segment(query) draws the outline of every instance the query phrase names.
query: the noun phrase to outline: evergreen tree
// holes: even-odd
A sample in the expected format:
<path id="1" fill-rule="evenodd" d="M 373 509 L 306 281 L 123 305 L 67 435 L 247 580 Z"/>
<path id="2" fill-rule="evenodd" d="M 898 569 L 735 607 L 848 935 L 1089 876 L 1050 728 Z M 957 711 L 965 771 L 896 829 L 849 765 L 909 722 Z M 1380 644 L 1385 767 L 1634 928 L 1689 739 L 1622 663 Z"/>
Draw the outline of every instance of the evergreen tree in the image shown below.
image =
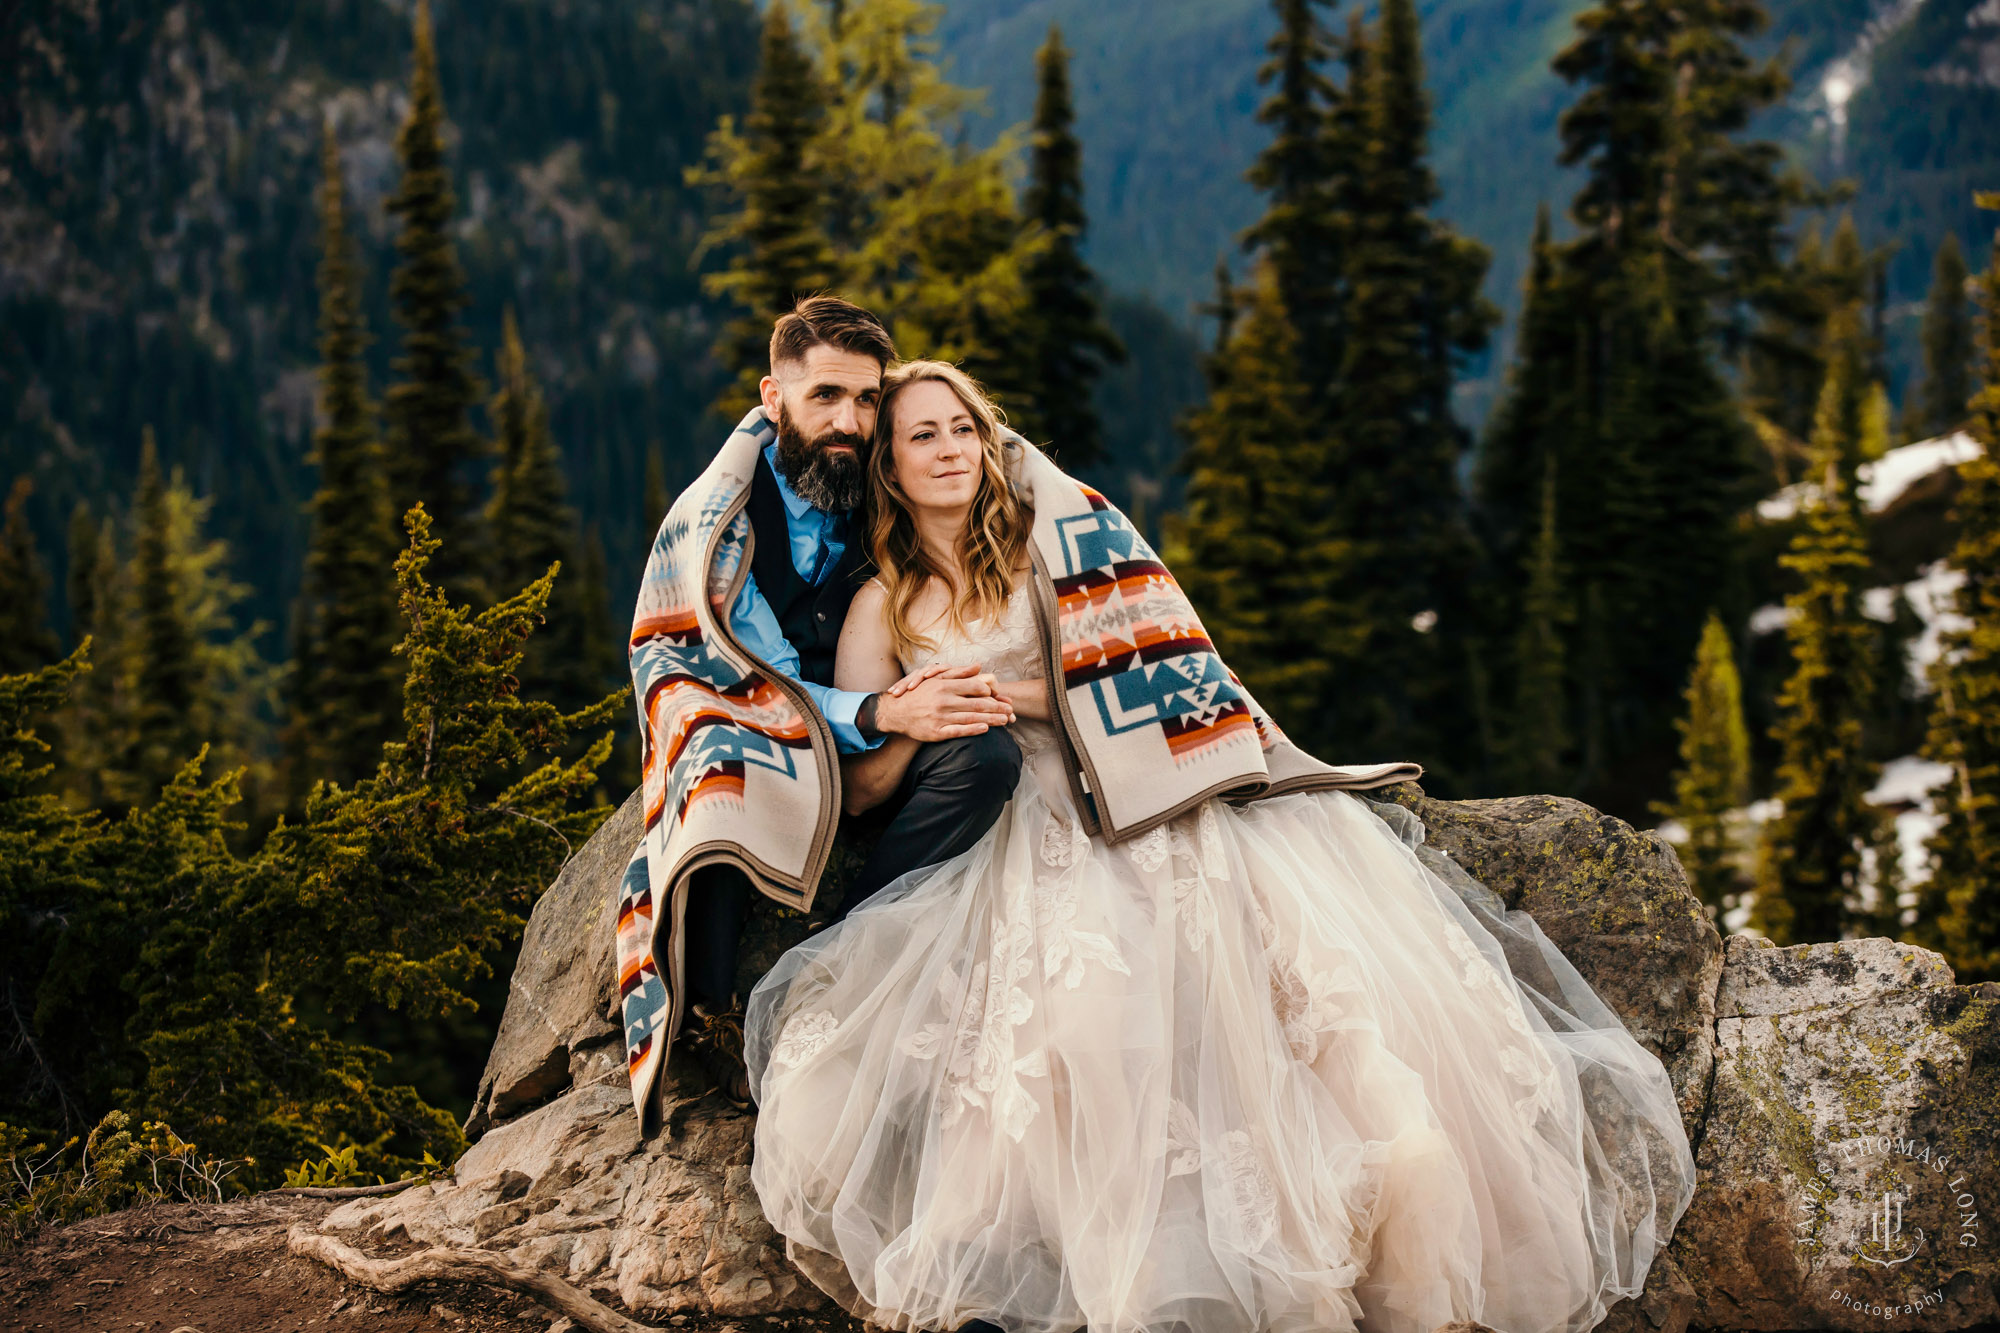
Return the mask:
<path id="1" fill-rule="evenodd" d="M 1944 953 L 1962 983 L 2000 978 L 2000 460 L 2000 283 L 2000 230 L 1996 230 L 1992 256 L 1979 281 L 1981 386 L 1969 402 L 1967 428 L 1984 450 L 1958 468 L 1961 481 L 1953 515 L 1960 536 L 1949 564 L 1964 576 L 1953 603 L 1966 625 L 1947 634 L 1932 670 L 1934 701 L 1924 756 L 1949 766 L 1953 775 L 1933 796 L 1940 822 L 1929 843 L 1931 877 L 1918 889 L 1917 918 L 1908 938 Z M 2000 208 L 2000 193 L 1980 198 L 1983 206 Z"/>
<path id="2" fill-rule="evenodd" d="M 1947 232 L 1935 255 L 1933 279 L 1923 323 L 1925 378 L 1922 389 L 1920 427 L 1926 436 L 1944 435 L 1956 429 L 1964 421 L 1974 386 L 1971 372 L 1974 352 L 1972 320 L 1967 297 L 1968 270 L 1955 233 Z"/>
<path id="3" fill-rule="evenodd" d="M 120 780 L 120 766 L 131 754 L 133 713 L 130 593 L 117 545 L 115 522 L 97 522 L 81 503 L 73 510 L 69 536 L 68 594 L 72 613 L 72 645 L 79 649 L 88 643 L 89 667 L 70 682 L 59 724 L 61 739 L 57 780 L 67 800 L 81 810 L 116 805 L 131 792 Z"/>
<path id="4" fill-rule="evenodd" d="M 1712 920 L 1719 922 L 1741 888 L 1740 876 L 1730 861 L 1726 816 L 1748 803 L 1750 792 L 1749 741 L 1743 713 L 1740 678 L 1730 637 L 1719 615 L 1711 612 L 1706 622 L 1684 697 L 1687 711 L 1678 721 L 1681 766 L 1675 777 L 1673 801 L 1655 803 L 1655 813 L 1679 821 L 1687 834 L 1679 854 L 1693 890 L 1709 909 Z"/>
<path id="5" fill-rule="evenodd" d="M 1324 68 L 1337 52 L 1319 14 L 1332 0 L 1273 0 L 1279 28 L 1267 44 L 1268 59 L 1258 70 L 1258 81 L 1272 91 L 1257 113 L 1259 123 L 1270 127 L 1273 136 L 1246 174 L 1250 184 L 1268 197 L 1263 217 L 1243 234 L 1243 246 L 1268 256 L 1280 303 L 1299 333 L 1298 357 L 1315 409 L 1323 413 L 1330 405 L 1334 375 L 1340 363 L 1341 290 L 1346 244 L 1341 176 L 1348 163 L 1349 137 L 1339 131 L 1346 102 Z M 1358 58 L 1359 42 L 1348 48 Z"/>
<path id="6" fill-rule="evenodd" d="M 383 456 L 367 391 L 363 352 L 368 341 L 360 309 L 359 274 L 345 220 L 338 148 L 330 121 L 324 129 L 321 211 L 319 419 L 312 460 L 319 470 L 300 619 L 299 680 L 292 713 L 303 771 L 294 774 L 295 796 L 315 777 L 349 784 L 372 770 L 395 721 L 399 680 L 392 652 L 397 626 L 390 571 L 394 556 Z"/>
<path id="7" fill-rule="evenodd" d="M 1091 393 L 1105 364 L 1122 362 L 1125 350 L 1101 314 L 1096 278 L 1080 254 L 1085 222 L 1080 144 L 1074 132 L 1067 53 L 1054 23 L 1037 57 L 1038 91 L 1033 124 L 1029 180 L 1024 201 L 1024 216 L 1042 229 L 1047 245 L 1028 260 L 1025 284 L 1029 303 L 1037 420 L 1033 423 L 1052 443 L 1066 467 L 1095 462 L 1102 451 L 1101 430 Z"/>
<path id="8" fill-rule="evenodd" d="M 721 169 L 697 168 L 689 172 L 692 182 L 727 186 L 741 199 L 741 209 L 717 221 L 707 241 L 733 251 L 729 265 L 703 280 L 710 293 L 728 298 L 743 312 L 728 323 L 716 345 L 717 356 L 734 377 L 716 408 L 732 423 L 756 401 L 758 381 L 768 369 L 768 347 L 772 323 L 801 297 L 835 285 L 837 266 L 825 228 L 827 183 L 814 146 L 826 125 L 828 90 L 798 34 L 786 4 L 774 2 L 765 13 L 759 69 L 752 85 L 751 106 L 740 130 L 725 116 L 715 135 L 713 151 L 728 164 Z"/>
<path id="9" fill-rule="evenodd" d="M 901 354 L 954 360 L 983 381 L 1018 425 L 1036 421 L 1025 268 L 1045 240 L 1022 222 L 1009 175 L 1016 144 L 1011 134 L 981 152 L 964 149 L 965 117 L 975 98 L 947 81 L 934 57 L 938 5 L 927 0 L 866 0 L 826 15 L 813 8 L 793 16 L 802 47 L 826 97 L 823 119 L 792 87 L 793 100 L 782 109 L 799 135 L 816 118 L 820 126 L 800 153 L 815 183 L 812 208 L 773 219 L 824 236 L 832 252 L 830 272 L 843 293 L 883 317 Z M 747 249 L 748 202 L 778 188 L 774 149 L 725 123 L 709 140 L 709 163 L 694 179 L 719 186 L 746 206 L 710 235 L 710 242 L 737 246 L 738 256 L 723 283 L 740 297 L 773 290 Z M 717 351 L 727 365 L 746 355 L 746 333 Z M 810 253 L 816 244 L 808 237 L 787 243 L 784 254 Z M 771 310 L 759 327 L 767 340 Z"/>
<path id="10" fill-rule="evenodd" d="M 1467 679 L 1474 552 L 1458 470 L 1470 436 L 1451 411 L 1451 393 L 1460 359 L 1481 349 L 1497 314 L 1478 292 L 1488 262 L 1485 248 L 1456 235 L 1428 215 L 1438 191 L 1426 159 L 1430 115 L 1423 83 L 1419 24 L 1413 0 L 1385 0 L 1363 84 L 1346 89 L 1346 101 L 1361 108 L 1362 137 L 1352 158 L 1352 196 L 1346 269 L 1343 355 L 1335 395 L 1335 515 L 1340 531 L 1368 556 L 1355 573 L 1375 624 L 1373 660 L 1366 685 L 1376 723 L 1347 742 L 1362 749 L 1415 748 L 1445 781 L 1474 734 Z"/>
<path id="11" fill-rule="evenodd" d="M 29 790 L 40 779 L 30 718 L 50 707 L 79 660 L 0 680 L 0 974 L 20 1030 L 0 1047 L 0 1119 L 35 1129 L 94 1121 L 109 1109 L 166 1120 L 212 1153 L 256 1158 L 245 1176 L 254 1187 L 279 1183 L 284 1168 L 329 1146 L 355 1148 L 362 1171 L 405 1172 L 427 1154 L 448 1161 L 464 1144 L 452 1117 L 384 1078 L 384 1054 L 345 1037 L 341 1027 L 369 1009 L 387 1009 L 407 1028 L 465 1009 L 487 958 L 517 939 L 534 897 L 609 811 L 582 807 L 611 741 L 607 734 L 575 761 L 557 757 L 578 730 L 606 724 L 612 704 L 569 715 L 517 689 L 519 658 L 551 585 L 547 577 L 479 615 L 447 599 L 423 574 L 436 546 L 421 508 L 411 515 L 412 546 L 396 567 L 407 622 L 403 731 L 371 774 L 349 787 L 317 786 L 303 811 L 242 855 L 230 848 L 233 775 L 204 782 L 198 752 L 150 805 L 115 821 L 75 815 Z"/>
<path id="12" fill-rule="evenodd" d="M 455 202 L 444 145 L 444 113 L 428 0 L 418 0 L 415 12 L 410 107 L 395 144 L 402 177 L 386 208 L 402 222 L 395 243 L 401 260 L 390 280 L 396 316 L 404 331 L 401 353 L 392 363 L 397 379 L 388 389 L 384 406 L 390 425 L 388 453 L 390 508 L 397 515 L 421 500 L 433 515 L 444 553 L 432 574 L 447 585 L 477 592 L 479 560 L 478 515 L 469 471 L 486 450 L 468 415 L 482 393 L 458 319 L 469 300 L 451 231 Z"/>
<path id="13" fill-rule="evenodd" d="M 1777 792 L 1783 811 L 1765 826 L 1751 925 L 1781 945 L 1840 939 L 1852 927 L 1870 923 L 1861 901 L 1871 860 L 1877 893 L 1892 902 L 1896 880 L 1891 827 L 1883 812 L 1866 801 L 1879 769 L 1865 754 L 1863 729 L 1874 708 L 1876 634 L 1861 605 L 1869 564 L 1860 514 L 1843 463 L 1855 446 L 1845 437 L 1848 362 L 1833 355 L 1814 432 L 1812 479 L 1817 490 L 1782 565 L 1799 576 L 1802 586 L 1785 599 L 1793 614 L 1786 628 L 1794 666 L 1778 697 L 1780 714 L 1770 733 L 1780 747 Z M 1859 309 L 1852 306 L 1838 318 L 1831 338 L 1852 337 Z"/>
<path id="14" fill-rule="evenodd" d="M 1579 667 L 1583 796 L 1600 804 L 1632 811 L 1672 760 L 1671 700 L 1709 608 L 1741 600 L 1737 516 L 1751 495 L 1755 439 L 1717 366 L 1738 325 L 1774 281 L 1785 213 L 1799 194 L 1772 144 L 1741 137 L 1752 115 L 1783 92 L 1783 74 L 1744 52 L 1764 18 L 1752 0 L 1604 0 L 1577 16 L 1577 38 L 1556 57 L 1556 69 L 1580 91 L 1560 120 L 1563 164 L 1582 168 L 1583 180 L 1570 209 L 1578 237 L 1546 251 L 1513 375 L 1479 470 L 1481 522 L 1508 555 L 1530 539 L 1544 454 L 1556 456 L 1564 561 L 1585 580 L 1573 635 Z M 1502 624 L 1518 615 L 1520 591 L 1502 589 L 1489 603 Z"/>
<path id="15" fill-rule="evenodd" d="M 524 651 L 522 676 L 529 687 L 569 712 L 596 702 L 610 685 L 601 677 L 602 657 L 592 661 L 586 649 L 592 633 L 577 572 L 575 515 L 564 500 L 565 486 L 559 451 L 550 432 L 546 405 L 534 378 L 511 306 L 503 314 L 503 340 L 498 359 L 497 389 L 489 408 L 499 450 L 487 523 L 494 545 L 493 569 L 502 587 L 521 587 L 555 570 L 570 570 L 567 580 L 558 578 L 546 609 L 546 625 Z"/>
<path id="16" fill-rule="evenodd" d="M 1033 328 L 1025 285 L 1026 267 L 1048 240 L 1023 224 L 1011 182 L 1018 141 L 1010 133 L 977 153 L 964 148 L 967 115 L 977 104 L 976 96 L 948 82 L 938 61 L 934 30 L 942 7 L 931 0 L 867 0 L 846 7 L 837 33 L 821 31 L 819 68 L 837 72 L 836 92 L 819 150 L 840 184 L 834 195 L 855 211 L 837 225 L 840 265 L 853 298 L 885 319 L 900 354 L 953 360 L 984 383 L 1015 423 L 1032 427 L 1039 418 L 1030 352 Z"/>
<path id="17" fill-rule="evenodd" d="M 79 501 L 72 510 L 68 533 L 68 554 L 66 570 L 66 595 L 70 614 L 71 642 L 78 643 L 95 632 L 98 624 L 97 596 L 98 552 L 101 530 L 86 502 Z"/>
<path id="18" fill-rule="evenodd" d="M 1575 613 L 1565 594 L 1565 572 L 1561 566 L 1555 463 L 1549 460 L 1544 480 L 1540 526 L 1526 568 L 1522 615 L 1516 643 L 1516 698 L 1510 742 L 1513 778 L 1522 790 L 1542 792 L 1560 791 L 1570 739 L 1568 694 L 1563 633 Z"/>
<path id="19" fill-rule="evenodd" d="M 0 521 L 0 674 L 22 673 L 51 664 L 58 655 L 56 640 L 46 621 L 47 579 L 25 511 L 33 483 L 25 476 L 17 477 L 4 505 L 4 521 Z"/>
<path id="20" fill-rule="evenodd" d="M 153 432 L 148 426 L 143 437 L 139 476 L 133 511 L 134 539 L 131 584 L 135 594 L 135 623 L 138 635 L 134 681 L 131 751 L 121 767 L 129 783 L 122 796 L 131 805 L 149 801 L 201 747 L 211 717 L 183 584 L 184 563 L 176 546 L 168 481 L 161 468 Z"/>
<path id="21" fill-rule="evenodd" d="M 1185 424 L 1190 443 L 1181 466 L 1189 476 L 1187 510 L 1169 521 L 1166 561 L 1175 570 L 1210 636 L 1252 693 L 1294 740 L 1310 751 L 1330 753 L 1351 734 L 1349 698 L 1335 686 L 1352 675 L 1367 645 L 1367 625 L 1343 598 L 1349 591 L 1355 553 L 1328 522 L 1327 443 L 1317 437 L 1297 362 L 1297 334 L 1286 317 L 1272 266 L 1261 264 L 1231 323 L 1230 342 L 1210 360 L 1211 397 Z"/>

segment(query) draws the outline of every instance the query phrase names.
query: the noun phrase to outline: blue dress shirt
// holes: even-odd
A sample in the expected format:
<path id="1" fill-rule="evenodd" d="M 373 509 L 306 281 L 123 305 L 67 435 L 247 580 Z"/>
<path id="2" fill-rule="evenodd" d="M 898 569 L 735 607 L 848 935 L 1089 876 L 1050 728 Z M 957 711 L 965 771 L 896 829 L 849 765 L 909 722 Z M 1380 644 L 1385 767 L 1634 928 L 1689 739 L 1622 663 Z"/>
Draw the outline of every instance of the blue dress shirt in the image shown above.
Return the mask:
<path id="1" fill-rule="evenodd" d="M 859 753 L 881 745 L 883 734 L 865 738 L 854 724 L 858 708 L 869 692 L 842 690 L 801 679 L 798 652 L 783 634 L 773 609 L 758 588 L 753 574 L 748 573 L 730 612 L 729 624 L 743 647 L 804 689 L 829 724 L 838 753 Z M 796 494 L 777 466 L 777 446 L 773 442 L 762 451 L 777 481 L 786 512 L 792 564 L 800 576 L 815 587 L 833 573 L 846 547 L 849 516 L 820 510 Z"/>

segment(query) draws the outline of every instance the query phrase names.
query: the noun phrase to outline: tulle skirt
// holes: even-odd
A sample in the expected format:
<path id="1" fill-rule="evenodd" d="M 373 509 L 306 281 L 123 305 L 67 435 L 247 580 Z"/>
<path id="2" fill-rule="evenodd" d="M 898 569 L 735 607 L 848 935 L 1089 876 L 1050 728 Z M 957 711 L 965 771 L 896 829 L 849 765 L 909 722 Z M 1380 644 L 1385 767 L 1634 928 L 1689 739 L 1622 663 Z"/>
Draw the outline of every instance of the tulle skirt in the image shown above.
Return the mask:
<path id="1" fill-rule="evenodd" d="M 1449 883 L 1416 856 L 1422 825 L 1406 811 L 1341 793 L 1299 793 L 1237 807 L 1218 800 L 1116 847 L 1082 832 L 1064 791 L 1037 781 L 1032 766 L 993 829 L 965 854 L 908 876 L 785 955 L 749 996 L 745 1050 L 758 1109 L 751 1182 L 795 1263 L 850 1312 L 890 1328 L 944 1330 L 981 1317 L 1013 1333 L 1228 1333 L 1272 1330 L 1428 1333 L 1453 1318 L 1476 1318 L 1506 1333 L 1590 1329 L 1619 1297 L 1635 1294 L 1693 1195 L 1694 1166 L 1668 1077 L 1530 918 L 1446 863 Z"/>

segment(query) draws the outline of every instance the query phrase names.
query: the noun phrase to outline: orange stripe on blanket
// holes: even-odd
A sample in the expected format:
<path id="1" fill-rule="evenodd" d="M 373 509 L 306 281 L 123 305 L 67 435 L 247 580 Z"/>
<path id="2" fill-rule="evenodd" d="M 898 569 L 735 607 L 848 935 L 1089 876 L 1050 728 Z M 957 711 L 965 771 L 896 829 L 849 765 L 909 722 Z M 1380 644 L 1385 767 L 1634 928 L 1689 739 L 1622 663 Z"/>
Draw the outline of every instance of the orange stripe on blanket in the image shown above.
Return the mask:
<path id="1" fill-rule="evenodd" d="M 645 617 L 634 622 L 630 638 L 631 645 L 636 646 L 652 638 L 662 636 L 685 636 L 699 628 L 694 608 L 677 608 L 663 614 Z"/>
<path id="2" fill-rule="evenodd" d="M 1236 734 L 1247 728 L 1255 735 L 1255 719 L 1246 711 L 1224 716 L 1213 723 L 1198 729 L 1167 735 L 1166 739 L 1171 754 L 1177 761 L 1237 738 Z"/>

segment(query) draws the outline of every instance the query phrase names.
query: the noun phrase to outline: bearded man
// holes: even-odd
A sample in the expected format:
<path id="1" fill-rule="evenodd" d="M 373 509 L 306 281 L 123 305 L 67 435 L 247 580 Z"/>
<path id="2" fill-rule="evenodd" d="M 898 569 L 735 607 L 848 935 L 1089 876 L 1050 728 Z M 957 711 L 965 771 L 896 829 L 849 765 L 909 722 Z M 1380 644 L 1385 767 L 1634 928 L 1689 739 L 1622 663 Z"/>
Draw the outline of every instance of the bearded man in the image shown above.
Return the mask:
<path id="1" fill-rule="evenodd" d="M 923 744 L 895 797 L 870 815 L 882 834 L 835 911 L 836 919 L 905 872 L 947 859 L 977 842 L 1003 809 L 1019 777 L 1021 753 L 1005 727 L 1014 720 L 1011 708 L 976 667 L 930 668 L 879 694 L 833 689 L 835 652 L 850 600 L 874 572 L 866 547 L 864 462 L 873 436 L 882 375 L 896 356 L 889 335 L 873 314 L 840 298 L 822 295 L 804 299 L 775 323 L 770 345 L 771 373 L 760 382 L 763 409 L 776 431 L 755 468 L 746 507 L 753 537 L 749 572 L 730 608 L 727 625 L 743 649 L 765 667 L 799 685 L 843 754 L 873 749 L 889 734 L 905 734 Z M 685 975 L 692 1050 L 727 1099 L 746 1108 L 751 1094 L 743 1061 L 742 1000 L 735 990 L 739 946 L 755 886 L 734 864 L 709 864 L 692 872 L 685 908 Z"/>

